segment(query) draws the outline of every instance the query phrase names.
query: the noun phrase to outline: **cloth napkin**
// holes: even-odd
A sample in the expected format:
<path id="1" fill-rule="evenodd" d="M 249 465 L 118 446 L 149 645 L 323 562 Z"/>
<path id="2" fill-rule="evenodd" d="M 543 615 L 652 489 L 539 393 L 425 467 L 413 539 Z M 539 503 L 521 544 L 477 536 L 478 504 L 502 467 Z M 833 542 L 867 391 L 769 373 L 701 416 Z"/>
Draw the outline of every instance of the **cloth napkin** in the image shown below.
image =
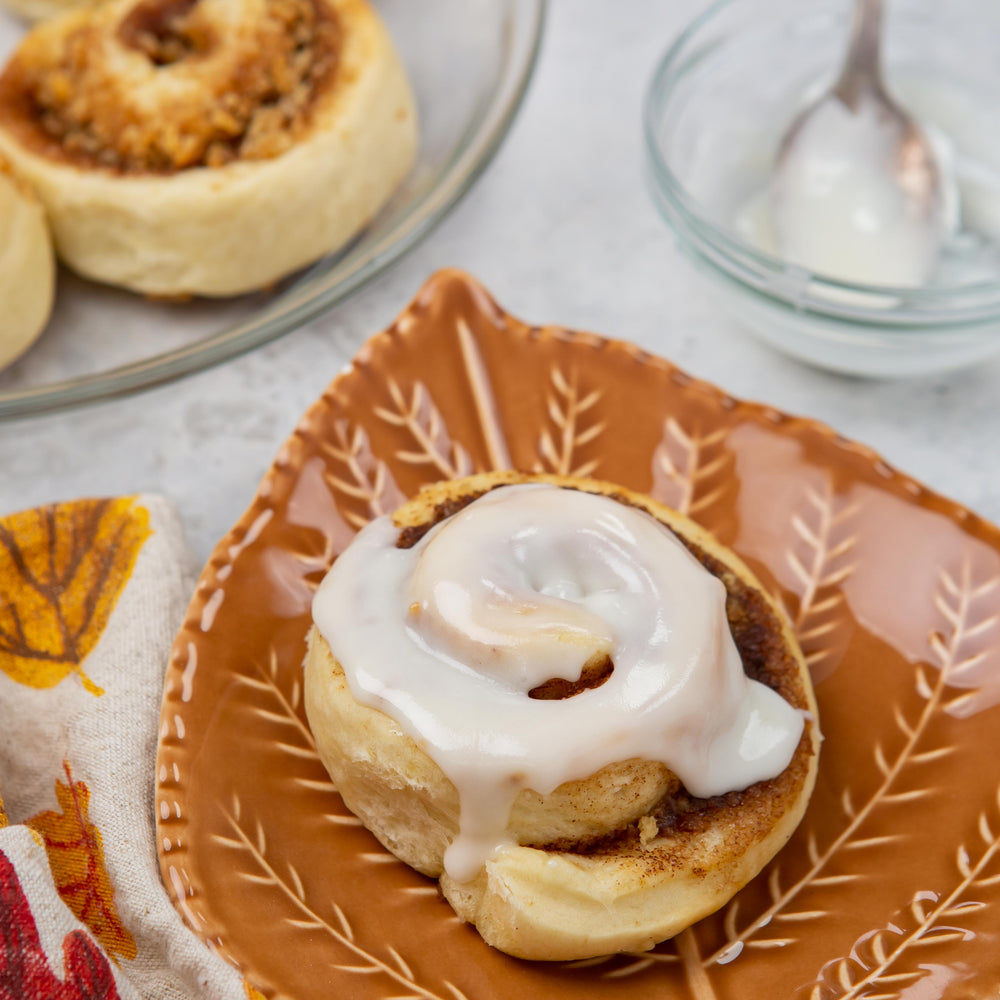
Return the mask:
<path id="1" fill-rule="evenodd" d="M 145 495 L 55 504 L 0 518 L 0 1000 L 176 1000 L 205 997 L 244 1000 L 262 997 L 238 973 L 193 936 L 173 908 L 159 877 L 154 824 L 154 770 L 162 684 L 170 645 L 193 589 L 192 563 L 175 510 L 164 498 Z"/>

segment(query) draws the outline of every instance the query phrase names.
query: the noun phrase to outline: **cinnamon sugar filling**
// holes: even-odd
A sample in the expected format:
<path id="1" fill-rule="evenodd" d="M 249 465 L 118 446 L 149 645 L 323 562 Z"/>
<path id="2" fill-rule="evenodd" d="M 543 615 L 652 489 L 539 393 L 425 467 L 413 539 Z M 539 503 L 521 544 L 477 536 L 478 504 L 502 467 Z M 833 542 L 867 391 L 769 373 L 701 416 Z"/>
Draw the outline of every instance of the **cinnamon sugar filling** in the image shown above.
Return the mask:
<path id="1" fill-rule="evenodd" d="M 321 0 L 263 0 L 263 14 L 255 23 L 229 27 L 215 26 L 203 0 L 142 0 L 116 25 L 101 25 L 99 10 L 53 42 L 42 29 L 29 37 L 0 77 L 0 122 L 15 132 L 24 144 L 50 158 L 127 173 L 168 173 L 200 166 L 217 167 L 239 160 L 266 160 L 282 155 L 306 134 L 311 125 L 315 101 L 336 73 L 342 33 L 334 14 Z M 113 66 L 104 57 L 109 45 L 118 48 Z M 128 79 L 115 74 L 124 66 Z"/>
<path id="2" fill-rule="evenodd" d="M 209 52 L 215 41 L 215 33 L 202 17 L 198 17 L 199 9 L 196 0 L 144 0 L 137 4 L 119 26 L 117 34 L 120 41 L 127 46 L 143 52 L 151 62 L 158 66 L 170 65 L 192 56 Z"/>

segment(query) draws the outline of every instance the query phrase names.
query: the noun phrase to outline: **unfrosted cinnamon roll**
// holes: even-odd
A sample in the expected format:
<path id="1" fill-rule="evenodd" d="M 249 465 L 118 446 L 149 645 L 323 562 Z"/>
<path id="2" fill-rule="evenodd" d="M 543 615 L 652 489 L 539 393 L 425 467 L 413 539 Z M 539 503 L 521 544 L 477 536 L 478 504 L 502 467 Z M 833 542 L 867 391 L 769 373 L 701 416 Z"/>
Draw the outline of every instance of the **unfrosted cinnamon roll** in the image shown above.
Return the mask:
<path id="1" fill-rule="evenodd" d="M 637 493 L 591 480 L 499 473 L 438 485 L 366 528 L 339 558 L 317 593 L 305 669 L 306 710 L 319 752 L 345 802 L 386 847 L 411 866 L 434 877 L 459 916 L 475 925 L 488 943 L 516 957 L 565 961 L 651 947 L 718 908 L 753 877 L 787 840 L 803 814 L 815 780 L 819 733 L 807 667 L 785 620 L 745 565 L 693 522 Z"/>
<path id="2" fill-rule="evenodd" d="M 11 172 L 10 166 L 0 156 L 0 369 L 15 360 L 30 346 L 42 331 L 50 315 L 54 291 L 55 271 L 53 250 L 43 208 L 28 186 Z"/>
<path id="3" fill-rule="evenodd" d="M 48 210 L 59 256 L 84 276 L 154 294 L 228 295 L 265 286 L 342 245 L 372 218 L 411 166 L 415 147 L 415 111 L 408 81 L 383 25 L 370 7 L 361 0 L 109 0 L 105 5 L 64 15 L 30 31 L 0 77 L 0 150 L 33 182 Z"/>
<path id="4" fill-rule="evenodd" d="M 33 22 L 51 18 L 72 10 L 95 5 L 102 0 L 0 0 L 1 4 L 25 20 Z"/>

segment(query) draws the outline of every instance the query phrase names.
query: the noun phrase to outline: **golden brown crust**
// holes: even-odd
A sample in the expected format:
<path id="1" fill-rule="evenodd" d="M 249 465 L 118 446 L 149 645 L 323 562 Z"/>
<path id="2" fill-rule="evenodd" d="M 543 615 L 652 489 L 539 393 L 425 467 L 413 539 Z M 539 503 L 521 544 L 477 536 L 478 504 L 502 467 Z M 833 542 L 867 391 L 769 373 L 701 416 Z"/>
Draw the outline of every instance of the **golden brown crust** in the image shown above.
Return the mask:
<path id="1" fill-rule="evenodd" d="M 37 197 L 34 191 L 14 170 L 12 166 L 6 158 L 0 155 L 0 174 L 8 179 L 17 189 L 20 195 L 32 202 L 37 202 Z"/>
<path id="2" fill-rule="evenodd" d="M 205 0 L 142 0 L 134 5 L 90 8 L 39 26 L 27 36 L 0 78 L 0 124 L 18 136 L 25 147 L 56 161 L 128 174 L 167 173 L 199 166 L 218 167 L 237 160 L 263 160 L 281 155 L 309 131 L 317 98 L 335 84 L 342 29 L 333 8 L 321 0 L 263 0 L 258 15 L 236 26 L 215 21 Z M 175 67 L 194 69 L 156 99 L 155 114 L 126 98 L 134 83 L 128 74 L 130 57 L 139 60 L 144 76 L 169 77 Z M 117 58 L 109 58 L 108 45 L 118 46 Z"/>
<path id="3" fill-rule="evenodd" d="M 44 329 L 52 308 L 55 279 L 54 255 L 45 212 L 31 187 L 0 154 L 0 369 L 14 361 L 27 350 Z"/>

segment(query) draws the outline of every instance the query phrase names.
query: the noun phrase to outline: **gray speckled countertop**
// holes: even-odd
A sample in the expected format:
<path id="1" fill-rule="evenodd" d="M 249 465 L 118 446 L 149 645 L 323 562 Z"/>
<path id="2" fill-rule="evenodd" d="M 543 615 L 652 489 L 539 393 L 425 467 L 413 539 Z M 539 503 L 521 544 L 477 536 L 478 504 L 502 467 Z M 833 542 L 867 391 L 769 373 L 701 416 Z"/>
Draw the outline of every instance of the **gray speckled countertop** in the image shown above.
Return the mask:
<path id="1" fill-rule="evenodd" d="M 752 340 L 716 309 L 709 291 L 676 250 L 642 183 L 641 98 L 656 59 L 684 22 L 705 5 L 699 0 L 633 0 L 623 5 L 590 0 L 555 0 L 539 67 L 520 117 L 496 159 L 455 211 L 415 251 L 335 311 L 263 349 L 175 384 L 140 395 L 60 415 L 0 424 L 0 512 L 72 497 L 152 491 L 170 496 L 178 504 L 197 558 L 202 562 L 250 501 L 260 479 L 300 415 L 369 335 L 387 325 L 433 271 L 444 266 L 459 266 L 481 279 L 508 310 L 534 323 L 554 322 L 632 341 L 733 394 L 818 419 L 878 450 L 889 463 L 995 522 L 1000 520 L 1000 419 L 997 412 L 1000 360 L 956 374 L 901 383 L 854 380 L 809 369 Z"/>

